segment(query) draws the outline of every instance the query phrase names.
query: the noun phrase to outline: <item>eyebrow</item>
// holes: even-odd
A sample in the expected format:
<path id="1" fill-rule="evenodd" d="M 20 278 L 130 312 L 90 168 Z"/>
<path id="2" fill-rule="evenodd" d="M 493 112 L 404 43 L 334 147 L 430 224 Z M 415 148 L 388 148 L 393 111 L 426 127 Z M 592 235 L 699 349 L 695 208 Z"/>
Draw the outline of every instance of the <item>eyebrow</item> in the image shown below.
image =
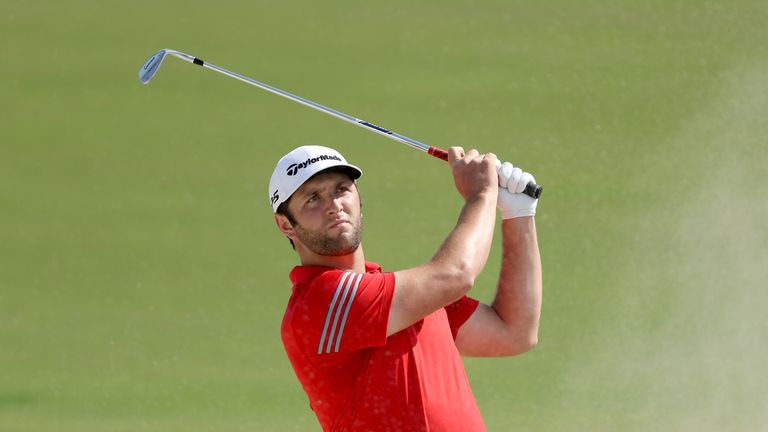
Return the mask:
<path id="1" fill-rule="evenodd" d="M 302 193 L 299 194 L 299 197 L 303 199 L 309 197 L 323 189 L 323 186 L 312 186 Z M 334 188 L 338 187 L 345 184 L 354 184 L 354 181 L 347 177 L 347 178 L 339 181 L 334 184 Z"/>

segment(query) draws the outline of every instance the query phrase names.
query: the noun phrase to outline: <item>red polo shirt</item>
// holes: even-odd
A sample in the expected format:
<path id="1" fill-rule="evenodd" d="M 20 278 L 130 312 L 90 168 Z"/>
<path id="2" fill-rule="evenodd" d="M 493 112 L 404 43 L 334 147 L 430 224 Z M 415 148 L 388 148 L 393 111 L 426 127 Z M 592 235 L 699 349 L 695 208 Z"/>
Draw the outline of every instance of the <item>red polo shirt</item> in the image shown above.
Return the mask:
<path id="1" fill-rule="evenodd" d="M 411 326 L 389 337 L 386 332 L 395 283 L 394 273 L 382 273 L 378 264 L 366 262 L 366 273 L 358 273 L 320 266 L 296 266 L 290 274 L 293 290 L 282 324 L 282 340 L 295 372 L 309 398 L 310 405 L 325 431 L 453 431 L 470 432 L 486 430 L 469 384 L 454 338 L 459 328 L 470 316 L 478 305 L 477 300 L 466 297 L 433 313 Z"/>

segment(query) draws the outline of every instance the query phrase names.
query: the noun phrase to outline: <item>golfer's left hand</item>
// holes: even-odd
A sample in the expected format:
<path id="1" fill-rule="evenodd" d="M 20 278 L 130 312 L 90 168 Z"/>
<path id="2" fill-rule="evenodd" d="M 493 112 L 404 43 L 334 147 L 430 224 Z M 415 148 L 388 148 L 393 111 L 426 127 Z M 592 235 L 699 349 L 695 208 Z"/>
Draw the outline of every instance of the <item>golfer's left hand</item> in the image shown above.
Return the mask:
<path id="1" fill-rule="evenodd" d="M 507 219 L 519 217 L 535 216 L 538 200 L 522 193 L 528 183 L 535 182 L 535 178 L 530 174 L 517 167 L 508 162 L 503 162 L 497 168 L 499 187 L 499 192 L 497 202 L 497 207 L 501 211 L 503 219 Z"/>

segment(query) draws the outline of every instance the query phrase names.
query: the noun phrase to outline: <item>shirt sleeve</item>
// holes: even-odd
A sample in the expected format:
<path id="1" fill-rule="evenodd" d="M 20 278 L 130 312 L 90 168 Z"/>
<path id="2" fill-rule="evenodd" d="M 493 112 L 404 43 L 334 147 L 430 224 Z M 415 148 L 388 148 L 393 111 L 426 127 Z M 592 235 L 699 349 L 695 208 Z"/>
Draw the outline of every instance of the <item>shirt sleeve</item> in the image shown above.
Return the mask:
<path id="1" fill-rule="evenodd" d="M 294 331 L 302 333 L 303 337 L 297 340 L 307 355 L 330 355 L 338 353 L 348 353 L 374 346 L 383 346 L 386 342 L 386 333 L 394 288 L 394 273 L 360 273 L 337 271 L 329 271 L 316 278 L 302 299 L 300 307 L 301 313 L 294 315 L 293 323 Z"/>
<path id="2" fill-rule="evenodd" d="M 453 338 L 455 339 L 459 329 L 471 316 L 479 305 L 479 301 L 473 298 L 464 295 L 462 298 L 444 308 L 446 311 Z"/>

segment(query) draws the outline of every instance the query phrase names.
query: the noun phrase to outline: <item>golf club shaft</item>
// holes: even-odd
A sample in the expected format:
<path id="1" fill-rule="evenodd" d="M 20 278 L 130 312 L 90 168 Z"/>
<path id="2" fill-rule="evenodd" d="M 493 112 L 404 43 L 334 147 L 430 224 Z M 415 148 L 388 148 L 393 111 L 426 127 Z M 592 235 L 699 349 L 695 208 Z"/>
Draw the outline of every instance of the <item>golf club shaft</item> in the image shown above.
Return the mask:
<path id="1" fill-rule="evenodd" d="M 244 82 L 281 96 L 330 115 L 365 128 L 415 148 L 436 156 L 447 161 L 447 152 L 440 149 L 396 133 L 363 120 L 354 117 L 296 95 L 277 88 L 210 63 L 205 62 L 201 59 L 179 52 L 169 51 L 168 53 L 198 65 L 237 79 Z"/>
<path id="2" fill-rule="evenodd" d="M 332 116 L 364 128 L 427 153 L 443 160 L 448 161 L 448 153 L 443 149 L 429 145 L 349 115 L 264 83 L 204 61 L 196 57 L 174 50 L 167 50 L 166 53 L 192 63 L 215 71 L 270 92 L 294 101 Z M 534 198 L 539 198 L 543 187 L 530 182 L 522 192 Z"/>

